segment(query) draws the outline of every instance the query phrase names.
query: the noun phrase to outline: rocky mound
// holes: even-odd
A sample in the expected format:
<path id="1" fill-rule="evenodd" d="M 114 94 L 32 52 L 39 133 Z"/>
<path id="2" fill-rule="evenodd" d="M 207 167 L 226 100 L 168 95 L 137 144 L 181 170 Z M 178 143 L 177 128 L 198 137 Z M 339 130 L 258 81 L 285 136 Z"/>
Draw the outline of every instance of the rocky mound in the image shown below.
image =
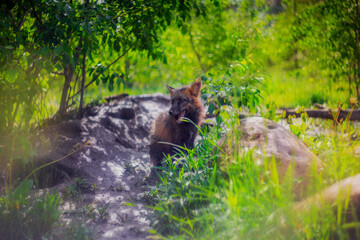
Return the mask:
<path id="1" fill-rule="evenodd" d="M 82 201 L 80 206 L 94 205 L 107 211 L 106 221 L 95 222 L 98 239 L 144 239 L 148 235 L 149 223 L 147 218 L 148 212 L 146 194 L 146 182 L 151 170 L 151 165 L 149 159 L 148 148 L 150 129 L 154 118 L 169 107 L 169 99 L 166 95 L 157 94 L 155 95 L 143 95 L 130 97 L 93 107 L 87 109 L 81 119 L 70 120 L 50 126 L 41 131 L 39 135 L 43 143 L 39 148 L 39 152 L 42 152 L 41 161 L 55 160 L 67 155 L 89 142 L 83 149 L 58 162 L 57 167 L 72 175 L 70 180 L 56 188 L 72 185 L 77 177 L 85 180 L 90 191 L 82 191 L 81 195 Z M 66 211 L 70 212 L 80 205 L 72 206 L 68 204 L 65 208 L 64 218 L 67 218 Z"/>
<path id="2" fill-rule="evenodd" d="M 160 113 L 169 109 L 169 99 L 165 94 L 130 96 L 104 104 L 87 108 L 82 118 L 69 120 L 47 127 L 40 131 L 38 139 L 39 144 L 38 151 L 41 155 L 37 157 L 39 165 L 66 157 L 57 163 L 58 174 L 52 173 L 48 175 L 56 178 L 53 182 L 54 188 L 64 194 L 63 214 L 62 219 L 70 221 L 78 218 L 82 220 L 87 219 L 88 223 L 96 229 L 96 235 L 98 239 L 144 239 L 149 237 L 150 221 L 148 217 L 151 210 L 147 207 L 149 200 L 147 196 L 151 166 L 148 153 L 149 136 L 152 122 Z M 259 150 L 256 158 L 261 160 L 261 156 L 274 157 L 279 163 L 278 167 L 279 175 L 284 176 L 289 166 L 294 164 L 294 178 L 304 178 L 298 189 L 307 184 L 306 175 L 313 161 L 320 167 L 321 162 L 302 142 L 283 127 L 271 121 L 258 117 L 242 119 L 240 129 L 243 134 L 239 149 L 251 149 L 255 147 Z M 226 152 L 226 142 L 232 142 L 227 138 L 223 138 L 224 148 Z M 79 191 L 78 200 L 74 201 L 74 195 L 75 191 Z M 56 175 L 63 175 L 59 179 Z M 94 212 L 97 208 L 97 217 Z M 81 151 L 75 151 L 82 147 Z"/>

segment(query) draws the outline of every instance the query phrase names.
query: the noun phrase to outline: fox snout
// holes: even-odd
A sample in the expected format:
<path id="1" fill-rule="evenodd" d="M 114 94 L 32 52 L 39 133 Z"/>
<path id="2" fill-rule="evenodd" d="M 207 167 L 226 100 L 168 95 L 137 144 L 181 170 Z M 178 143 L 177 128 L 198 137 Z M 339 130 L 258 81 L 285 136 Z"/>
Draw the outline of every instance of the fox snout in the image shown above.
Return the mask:
<path id="1" fill-rule="evenodd" d="M 174 117 L 175 117 L 175 118 L 179 116 L 182 111 L 179 109 L 175 110 L 171 108 L 169 111 L 169 114 Z"/>
<path id="2" fill-rule="evenodd" d="M 170 108 L 169 113 L 170 116 L 174 117 L 177 123 L 181 123 L 182 118 L 185 116 L 185 110 L 177 108 L 172 108 L 174 107 Z"/>

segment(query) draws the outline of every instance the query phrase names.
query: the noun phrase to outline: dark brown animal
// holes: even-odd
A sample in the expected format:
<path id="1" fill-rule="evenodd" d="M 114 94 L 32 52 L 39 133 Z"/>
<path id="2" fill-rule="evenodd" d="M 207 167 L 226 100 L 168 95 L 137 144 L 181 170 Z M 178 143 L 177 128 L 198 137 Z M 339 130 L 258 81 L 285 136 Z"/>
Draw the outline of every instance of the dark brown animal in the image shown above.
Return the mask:
<path id="1" fill-rule="evenodd" d="M 150 159 L 152 164 L 156 166 L 160 166 L 164 155 L 173 155 L 177 153 L 176 146 L 185 147 L 189 149 L 194 148 L 194 141 L 198 132 L 197 128 L 202 120 L 203 118 L 203 106 L 201 103 L 199 98 L 201 90 L 201 79 L 199 78 L 189 87 L 187 86 L 176 89 L 166 85 L 169 91 L 171 99 L 171 107 L 169 111 L 161 114 L 154 122 L 150 138 Z"/>

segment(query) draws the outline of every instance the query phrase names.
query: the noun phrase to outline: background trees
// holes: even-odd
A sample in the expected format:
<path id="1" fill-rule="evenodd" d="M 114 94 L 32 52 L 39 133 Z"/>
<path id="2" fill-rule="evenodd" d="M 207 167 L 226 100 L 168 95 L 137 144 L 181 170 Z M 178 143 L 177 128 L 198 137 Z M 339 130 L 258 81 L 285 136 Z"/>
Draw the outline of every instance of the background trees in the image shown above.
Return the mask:
<path id="1" fill-rule="evenodd" d="M 115 84 L 120 84 L 123 80 L 121 72 L 114 72 L 112 68 L 117 61 L 129 51 L 144 51 L 153 59 L 161 58 L 165 59 L 162 51 L 159 47 L 158 33 L 165 29 L 174 19 L 179 27 L 190 15 L 190 10 L 195 9 L 197 15 L 205 15 L 205 5 L 198 1 L 179 1 L 175 0 L 153 1 L 116 1 L 112 0 L 99 2 L 87 0 L 83 1 L 52 1 L 32 0 L 30 1 L 6 1 L 1 4 L 0 13 L 1 18 L 0 33 L 1 54 L 0 81 L 0 121 L 1 131 L 11 128 L 18 117 L 27 120 L 20 122 L 28 123 L 32 117 L 36 108 L 41 111 L 41 100 L 51 85 L 56 85 L 58 81 L 63 81 L 59 108 L 58 112 L 60 116 L 64 115 L 68 108 L 78 101 L 81 109 L 83 105 L 84 89 L 92 83 L 102 81 L 111 90 Z M 107 60 L 101 61 L 100 55 L 105 55 Z M 93 77 L 87 81 L 88 76 Z"/>

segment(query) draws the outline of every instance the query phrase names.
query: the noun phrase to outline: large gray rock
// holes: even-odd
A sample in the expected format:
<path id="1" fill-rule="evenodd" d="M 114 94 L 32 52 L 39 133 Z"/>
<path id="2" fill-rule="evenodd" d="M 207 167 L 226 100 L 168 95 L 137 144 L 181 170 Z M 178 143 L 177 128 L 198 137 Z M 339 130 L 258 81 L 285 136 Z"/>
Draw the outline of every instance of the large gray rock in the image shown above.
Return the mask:
<path id="1" fill-rule="evenodd" d="M 339 204 L 342 205 L 342 213 L 345 217 L 345 221 L 348 223 L 355 222 L 359 223 L 360 219 L 360 174 L 344 179 L 336 183 L 317 194 L 304 200 L 298 204 L 294 207 L 295 211 L 303 213 L 306 212 L 311 211 L 312 207 L 321 208 L 325 205 L 329 205 L 333 207 L 334 211 L 337 211 Z M 349 228 L 347 230 L 350 236 L 350 239 L 360 239 L 360 224 L 348 224 Z"/>
<path id="2" fill-rule="evenodd" d="M 71 206 L 70 202 L 64 204 L 64 219 L 70 221 L 75 212 L 94 204 L 101 208 L 108 205 L 106 210 L 109 214 L 108 218 L 103 221 L 90 221 L 90 225 L 95 225 L 97 239 L 146 239 L 149 234 L 150 222 L 147 217 L 150 210 L 146 207 L 149 203 L 146 195 L 148 180 L 151 170 L 151 165 L 149 159 L 148 149 L 150 129 L 153 121 L 161 112 L 169 108 L 169 97 L 160 94 L 127 97 L 120 100 L 88 108 L 82 118 L 69 120 L 45 128 L 38 134 L 43 143 L 38 146 L 38 152 L 43 155 L 37 159 L 48 162 L 64 157 L 89 141 L 85 148 L 69 156 L 57 163 L 57 167 L 73 173 L 68 181 L 55 187 L 62 193 L 62 188 L 74 183 L 76 177 L 84 178 L 89 186 L 97 186 L 91 191 L 81 192 L 82 201 L 76 206 Z"/>
<path id="3" fill-rule="evenodd" d="M 249 118 L 241 119 L 239 128 L 241 135 L 238 144 L 236 141 L 235 135 L 233 131 L 221 138 L 220 143 L 224 152 L 228 155 L 236 149 L 240 154 L 247 150 L 255 148 L 254 153 L 254 159 L 262 164 L 265 158 L 270 159 L 274 157 L 277 163 L 277 170 L 280 181 L 283 180 L 287 173 L 290 165 L 292 166 L 293 172 L 293 177 L 300 180 L 300 182 L 295 184 L 294 187 L 295 194 L 299 197 L 303 194 L 306 186 L 309 185 L 310 181 L 309 175 L 313 165 L 318 171 L 321 166 L 321 161 L 314 153 L 313 154 L 301 140 L 287 130 L 282 126 L 270 120 L 259 117 L 251 117 Z"/>

